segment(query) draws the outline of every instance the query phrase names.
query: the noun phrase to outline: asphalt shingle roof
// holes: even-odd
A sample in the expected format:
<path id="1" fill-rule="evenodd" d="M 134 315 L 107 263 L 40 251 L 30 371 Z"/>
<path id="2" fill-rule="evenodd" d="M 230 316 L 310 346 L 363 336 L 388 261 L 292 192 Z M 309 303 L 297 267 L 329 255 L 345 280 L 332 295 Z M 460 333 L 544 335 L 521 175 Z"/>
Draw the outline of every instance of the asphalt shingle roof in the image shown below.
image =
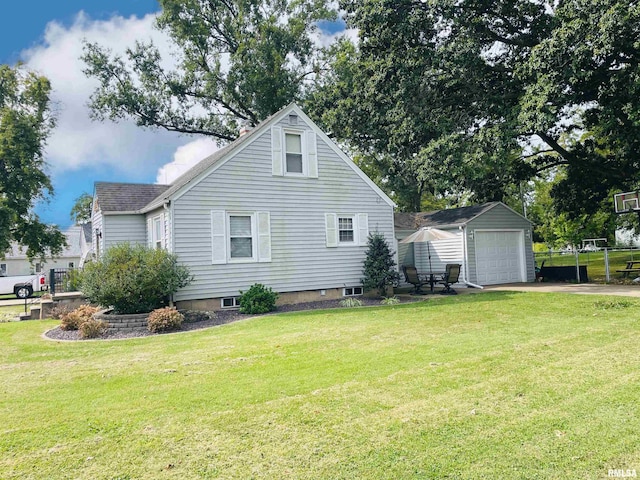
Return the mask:
<path id="1" fill-rule="evenodd" d="M 168 189 L 170 185 L 148 184 L 120 183 L 101 182 L 95 182 L 95 192 L 102 212 L 114 212 L 137 211 L 141 209 Z"/>
<path id="2" fill-rule="evenodd" d="M 394 222 L 396 230 L 414 230 L 426 226 L 439 227 L 463 225 L 490 209 L 500 202 L 490 202 L 484 204 L 429 212 L 407 213 L 400 212 L 394 214 Z"/>

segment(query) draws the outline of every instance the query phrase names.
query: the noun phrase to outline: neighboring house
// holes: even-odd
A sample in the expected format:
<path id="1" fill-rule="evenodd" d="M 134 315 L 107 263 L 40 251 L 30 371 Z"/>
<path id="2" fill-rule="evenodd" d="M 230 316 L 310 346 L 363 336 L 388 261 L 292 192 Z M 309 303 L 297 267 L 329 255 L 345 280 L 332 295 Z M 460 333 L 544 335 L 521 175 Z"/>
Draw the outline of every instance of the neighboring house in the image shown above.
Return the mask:
<path id="1" fill-rule="evenodd" d="M 434 271 L 444 271 L 444 265 L 448 263 L 458 263 L 462 265 L 461 281 L 478 285 L 485 285 L 520 282 L 531 282 L 535 280 L 535 272 L 531 233 L 531 222 L 501 202 L 493 202 L 480 205 L 422 213 L 395 213 L 395 230 L 397 240 L 401 240 L 422 226 L 430 226 L 456 233 L 458 237 L 453 239 L 430 242 L 431 259 Z M 420 271 L 429 271 L 426 244 L 398 244 L 399 265 L 413 265 Z"/>
<path id="2" fill-rule="evenodd" d="M 293 103 L 243 135 L 234 142 L 202 161 L 170 185 L 142 185 L 98 182 L 95 186 L 93 211 L 94 251 L 99 257 L 109 246 L 123 242 L 144 243 L 153 248 L 164 248 L 178 256 L 180 262 L 188 266 L 194 277 L 193 283 L 177 292 L 175 300 L 181 308 L 213 309 L 236 306 L 240 291 L 246 291 L 253 283 L 262 283 L 278 292 L 282 303 L 320 300 L 361 293 L 361 278 L 368 234 L 374 231 L 382 233 L 390 244 L 394 242 L 393 202 Z"/>
<path id="3" fill-rule="evenodd" d="M 82 269 L 87 262 L 91 261 L 92 255 L 92 237 L 93 233 L 91 221 L 80 225 L 81 229 L 79 240 L 79 244 L 81 255 L 78 267 Z"/>
<path id="4" fill-rule="evenodd" d="M 34 259 L 31 263 L 26 254 L 26 248 L 17 245 L 13 245 L 11 250 L 7 253 L 5 259 L 0 260 L 0 269 L 6 276 L 27 275 L 37 273 L 43 273 L 48 274 L 50 269 L 63 268 L 75 268 L 79 267 L 82 254 L 80 247 L 80 239 L 82 230 L 81 226 L 75 225 L 64 232 L 68 246 L 64 248 L 60 255 L 53 258 L 47 258 L 43 261 L 40 259 Z"/>

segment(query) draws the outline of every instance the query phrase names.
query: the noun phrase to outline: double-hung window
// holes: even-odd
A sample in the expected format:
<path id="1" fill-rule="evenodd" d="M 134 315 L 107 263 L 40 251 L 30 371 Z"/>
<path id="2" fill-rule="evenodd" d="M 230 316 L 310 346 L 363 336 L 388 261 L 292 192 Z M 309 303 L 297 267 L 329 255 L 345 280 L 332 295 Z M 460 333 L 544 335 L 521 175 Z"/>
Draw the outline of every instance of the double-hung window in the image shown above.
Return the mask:
<path id="1" fill-rule="evenodd" d="M 229 256 L 230 260 L 239 259 L 254 259 L 253 222 L 253 215 L 228 214 L 229 236 Z"/>
<path id="2" fill-rule="evenodd" d="M 252 262 L 271 262 L 271 221 L 269 212 L 253 211 L 235 211 L 213 210 L 211 216 L 212 264 L 218 264 Z"/>
<path id="3" fill-rule="evenodd" d="M 354 233 L 354 216 L 349 216 L 347 217 L 338 217 L 338 225 L 339 243 L 353 243 L 355 238 Z"/>
<path id="4" fill-rule="evenodd" d="M 154 248 L 158 249 L 162 249 L 163 232 L 162 223 L 162 217 L 161 216 L 153 218 L 153 244 Z"/>
<path id="5" fill-rule="evenodd" d="M 303 160 L 302 137 L 301 133 L 293 133 L 285 132 L 285 157 L 286 159 L 285 170 L 287 174 L 297 174 L 304 175 Z"/>
<path id="6" fill-rule="evenodd" d="M 325 213 L 325 221 L 326 247 L 355 246 L 366 246 L 369 233 L 368 224 L 368 215 L 365 213 L 345 214 L 335 213 Z"/>

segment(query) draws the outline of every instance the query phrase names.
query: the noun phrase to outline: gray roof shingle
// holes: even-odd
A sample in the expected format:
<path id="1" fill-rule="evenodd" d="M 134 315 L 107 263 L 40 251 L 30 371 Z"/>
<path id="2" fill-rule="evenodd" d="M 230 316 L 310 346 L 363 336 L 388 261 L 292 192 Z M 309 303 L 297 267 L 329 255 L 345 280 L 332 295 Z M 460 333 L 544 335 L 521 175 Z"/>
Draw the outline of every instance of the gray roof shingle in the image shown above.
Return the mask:
<path id="1" fill-rule="evenodd" d="M 439 227 L 463 225 L 500 203 L 501 202 L 490 202 L 484 204 L 429 212 L 407 213 L 400 212 L 394 214 L 394 220 L 395 228 L 399 230 L 415 230 L 421 227 L 426 226 Z"/>
<path id="2" fill-rule="evenodd" d="M 104 212 L 131 212 L 140 210 L 170 187 L 169 185 L 149 184 L 119 183 L 103 182 L 95 182 L 95 194 L 98 200 L 99 208 Z"/>

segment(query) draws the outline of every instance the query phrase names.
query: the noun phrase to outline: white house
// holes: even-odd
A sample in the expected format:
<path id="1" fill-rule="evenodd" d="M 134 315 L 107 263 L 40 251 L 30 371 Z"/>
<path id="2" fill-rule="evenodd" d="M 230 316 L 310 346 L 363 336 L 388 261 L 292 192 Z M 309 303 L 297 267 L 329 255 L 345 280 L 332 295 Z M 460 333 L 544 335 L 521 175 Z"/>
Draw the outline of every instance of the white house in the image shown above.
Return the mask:
<path id="1" fill-rule="evenodd" d="M 214 309 L 234 306 L 240 291 L 247 290 L 253 283 L 262 283 L 278 292 L 282 303 L 320 300 L 361 293 L 361 278 L 368 234 L 374 231 L 381 232 L 392 246 L 394 239 L 393 202 L 316 126 L 298 106 L 291 104 L 227 146 L 202 161 L 170 185 L 147 185 L 97 182 L 95 186 L 92 221 L 94 253 L 99 256 L 110 246 L 121 242 L 144 243 L 154 248 L 165 248 L 178 256 L 180 262 L 188 266 L 195 281 L 174 296 L 180 308 Z"/>
<path id="2" fill-rule="evenodd" d="M 27 275 L 37 273 L 43 273 L 48 274 L 50 269 L 65 268 L 75 268 L 79 267 L 82 254 L 80 241 L 83 227 L 79 225 L 75 225 L 64 232 L 67 245 L 58 256 L 43 260 L 37 258 L 30 262 L 26 254 L 26 248 L 14 244 L 11 249 L 6 255 L 4 259 L 0 260 L 0 270 L 5 276 Z"/>
<path id="3" fill-rule="evenodd" d="M 477 285 L 487 285 L 535 281 L 535 269 L 532 245 L 531 222 L 501 202 L 491 202 L 486 204 L 428 212 L 395 214 L 395 230 L 397 240 L 402 240 L 419 228 L 429 226 L 456 233 L 456 238 L 430 242 L 431 262 L 434 271 L 444 271 L 444 265 L 448 263 L 458 263 L 462 265 L 461 281 Z M 426 244 L 398 244 L 399 264 L 415 266 L 419 272 L 429 271 Z"/>

